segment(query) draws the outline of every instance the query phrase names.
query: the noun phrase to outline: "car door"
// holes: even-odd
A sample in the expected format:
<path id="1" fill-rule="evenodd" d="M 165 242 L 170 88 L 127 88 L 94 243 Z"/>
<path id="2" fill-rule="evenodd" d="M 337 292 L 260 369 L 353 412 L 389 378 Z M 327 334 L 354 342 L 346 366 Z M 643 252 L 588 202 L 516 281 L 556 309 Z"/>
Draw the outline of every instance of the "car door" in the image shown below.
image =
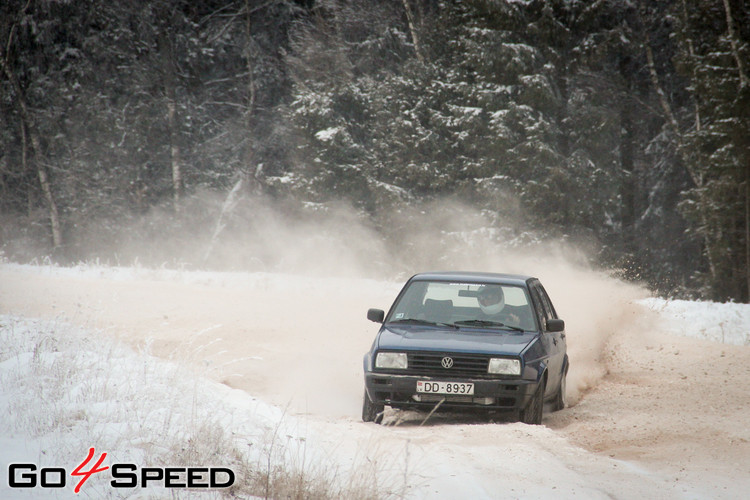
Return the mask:
<path id="1" fill-rule="evenodd" d="M 559 386 L 566 350 L 566 343 L 565 332 L 551 332 L 547 330 L 547 323 L 549 319 L 558 319 L 556 312 L 548 295 L 540 282 L 536 281 L 531 283 L 530 289 L 535 304 L 542 328 L 542 342 L 549 356 L 548 361 L 548 381 L 546 391 L 547 395 L 555 392 Z"/>

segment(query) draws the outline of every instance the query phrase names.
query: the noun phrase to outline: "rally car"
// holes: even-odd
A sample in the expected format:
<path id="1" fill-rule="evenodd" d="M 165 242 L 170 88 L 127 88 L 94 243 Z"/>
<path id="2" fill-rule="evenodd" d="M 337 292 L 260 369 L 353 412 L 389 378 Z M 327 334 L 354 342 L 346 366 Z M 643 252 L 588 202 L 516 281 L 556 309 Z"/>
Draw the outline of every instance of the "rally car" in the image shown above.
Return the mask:
<path id="1" fill-rule="evenodd" d="M 566 407 L 566 376 L 569 368 L 564 320 L 560 319 L 547 293 L 539 280 L 530 276 L 465 272 L 430 272 L 415 275 L 407 281 L 388 313 L 380 309 L 368 309 L 367 318 L 381 325 L 370 350 L 364 357 L 365 388 L 361 418 L 366 422 L 382 423 L 385 407 L 428 411 L 461 410 L 496 412 L 512 412 L 519 420 L 528 424 L 541 424 L 545 403 L 554 411 Z"/>

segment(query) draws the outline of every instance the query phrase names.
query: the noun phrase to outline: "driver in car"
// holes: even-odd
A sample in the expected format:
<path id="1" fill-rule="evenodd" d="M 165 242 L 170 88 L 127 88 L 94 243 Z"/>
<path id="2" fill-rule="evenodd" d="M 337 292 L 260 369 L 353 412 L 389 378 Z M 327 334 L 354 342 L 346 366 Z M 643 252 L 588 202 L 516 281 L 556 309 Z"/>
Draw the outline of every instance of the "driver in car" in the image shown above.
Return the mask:
<path id="1" fill-rule="evenodd" d="M 484 317 L 482 319 L 499 322 L 507 325 L 519 327 L 521 322 L 519 316 L 510 310 L 510 305 L 506 308 L 503 291 L 501 286 L 485 285 L 479 290 L 477 298 L 481 310 Z"/>

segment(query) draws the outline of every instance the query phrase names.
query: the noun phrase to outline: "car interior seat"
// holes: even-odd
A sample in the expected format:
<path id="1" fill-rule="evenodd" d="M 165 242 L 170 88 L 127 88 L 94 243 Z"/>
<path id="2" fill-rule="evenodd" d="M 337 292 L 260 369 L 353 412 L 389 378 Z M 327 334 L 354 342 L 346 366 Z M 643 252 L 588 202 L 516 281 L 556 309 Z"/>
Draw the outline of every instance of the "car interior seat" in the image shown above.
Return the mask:
<path id="1" fill-rule="evenodd" d="M 424 305 L 424 310 L 425 320 L 443 323 L 449 322 L 453 312 L 453 301 L 449 299 L 445 300 L 426 299 Z"/>

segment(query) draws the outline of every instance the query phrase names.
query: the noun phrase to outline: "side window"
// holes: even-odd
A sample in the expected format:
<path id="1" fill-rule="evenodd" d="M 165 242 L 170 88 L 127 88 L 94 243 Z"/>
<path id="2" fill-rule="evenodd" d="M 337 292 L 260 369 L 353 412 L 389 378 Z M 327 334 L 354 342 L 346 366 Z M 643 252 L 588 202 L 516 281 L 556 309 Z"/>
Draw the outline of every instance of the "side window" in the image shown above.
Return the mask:
<path id="1" fill-rule="evenodd" d="M 542 298 L 540 293 L 536 284 L 535 284 L 530 287 L 532 298 L 535 305 L 534 309 L 538 319 L 539 325 L 541 325 L 542 329 L 546 329 L 546 315 Z"/>
<path id="2" fill-rule="evenodd" d="M 556 313 L 546 292 L 540 283 L 534 283 L 531 287 L 532 294 L 534 298 L 534 302 L 538 305 L 537 309 L 540 320 L 540 324 L 546 329 L 547 319 L 556 319 L 557 317 Z"/>
<path id="3" fill-rule="evenodd" d="M 557 315 L 555 310 L 547 293 L 543 286 L 540 283 L 538 286 L 543 303 L 545 310 L 545 314 L 551 319 L 557 319 Z"/>

